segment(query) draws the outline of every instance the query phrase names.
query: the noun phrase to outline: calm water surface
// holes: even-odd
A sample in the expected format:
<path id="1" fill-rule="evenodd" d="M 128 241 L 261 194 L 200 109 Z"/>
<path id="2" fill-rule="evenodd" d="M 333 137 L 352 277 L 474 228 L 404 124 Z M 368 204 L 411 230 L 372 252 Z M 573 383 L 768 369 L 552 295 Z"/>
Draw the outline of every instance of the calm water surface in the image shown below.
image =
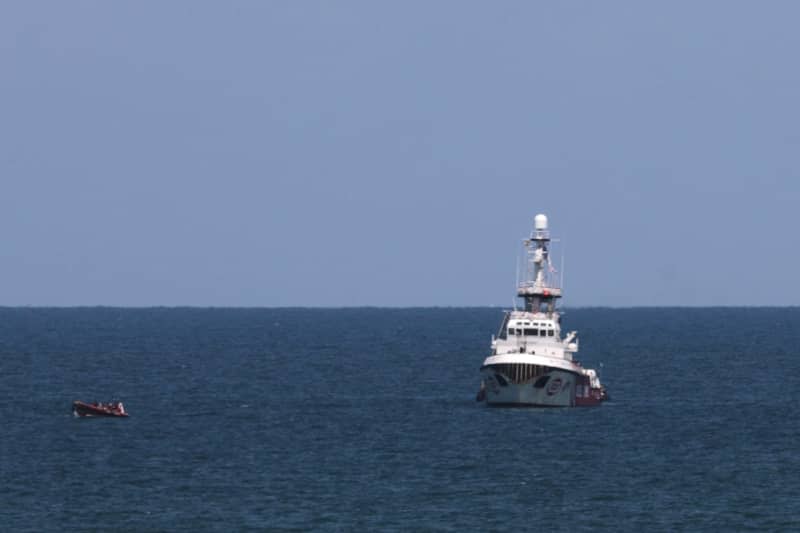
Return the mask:
<path id="1" fill-rule="evenodd" d="M 438 530 L 583 530 L 800 531 L 800 422 L 796 401 L 800 388 L 800 309 L 585 309 L 568 311 L 563 326 L 581 331 L 581 361 L 600 369 L 613 401 L 594 409 L 489 409 L 475 403 L 479 367 L 502 317 L 498 309 L 44 309 L 0 308 L 0 525 L 10 531 Z M 75 419 L 69 414 L 72 399 L 106 400 L 123 399 L 130 419 Z"/>

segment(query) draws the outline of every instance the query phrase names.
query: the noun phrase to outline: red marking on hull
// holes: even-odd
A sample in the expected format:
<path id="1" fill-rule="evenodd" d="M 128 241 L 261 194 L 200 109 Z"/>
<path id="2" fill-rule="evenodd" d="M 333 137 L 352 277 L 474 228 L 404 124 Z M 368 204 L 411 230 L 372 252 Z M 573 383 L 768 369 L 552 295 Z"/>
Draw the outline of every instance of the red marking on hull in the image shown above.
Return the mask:
<path id="1" fill-rule="evenodd" d="M 599 398 L 585 397 L 575 397 L 575 407 L 585 407 L 598 406 L 604 401 Z"/>
<path id="2" fill-rule="evenodd" d="M 594 388 L 589 390 L 589 396 L 575 396 L 575 406 L 584 407 L 597 406 L 607 399 L 607 394 L 603 388 L 598 389 Z"/>

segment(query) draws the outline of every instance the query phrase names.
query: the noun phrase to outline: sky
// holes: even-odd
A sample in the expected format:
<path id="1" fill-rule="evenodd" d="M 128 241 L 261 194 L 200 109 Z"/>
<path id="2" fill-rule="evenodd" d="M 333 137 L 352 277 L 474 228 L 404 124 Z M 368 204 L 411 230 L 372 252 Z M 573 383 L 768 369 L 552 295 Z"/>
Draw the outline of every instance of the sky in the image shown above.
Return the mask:
<path id="1" fill-rule="evenodd" d="M 800 305 L 798 217 L 800 194 L 800 3 L 789 1 L 404 1 L 256 1 L 32 2 L 0 2 L 0 306 L 68 306 L 511 306 L 514 294 L 516 262 L 537 213 L 548 214 L 557 262 L 563 258 L 565 306 Z"/>

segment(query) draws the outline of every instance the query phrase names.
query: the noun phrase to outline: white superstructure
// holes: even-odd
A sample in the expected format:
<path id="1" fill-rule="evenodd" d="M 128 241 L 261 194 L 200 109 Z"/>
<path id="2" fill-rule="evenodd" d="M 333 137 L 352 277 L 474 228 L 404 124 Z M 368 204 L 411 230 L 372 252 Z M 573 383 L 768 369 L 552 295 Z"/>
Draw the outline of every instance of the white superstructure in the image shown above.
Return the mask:
<path id="1" fill-rule="evenodd" d="M 530 237 L 523 241 L 526 251 L 525 277 L 518 285 L 517 295 L 524 300 L 524 310 L 507 311 L 498 334 L 492 338 L 492 353 L 485 360 L 481 368 L 482 380 L 479 398 L 491 405 L 565 406 L 594 405 L 605 399 L 605 393 L 594 370 L 584 368 L 572 358 L 578 350 L 577 331 L 571 331 L 562 337 L 561 317 L 556 308 L 556 300 L 562 296 L 562 290 L 555 282 L 555 271 L 550 256 L 550 239 L 547 216 L 540 214 L 534 218 L 534 229 Z"/>

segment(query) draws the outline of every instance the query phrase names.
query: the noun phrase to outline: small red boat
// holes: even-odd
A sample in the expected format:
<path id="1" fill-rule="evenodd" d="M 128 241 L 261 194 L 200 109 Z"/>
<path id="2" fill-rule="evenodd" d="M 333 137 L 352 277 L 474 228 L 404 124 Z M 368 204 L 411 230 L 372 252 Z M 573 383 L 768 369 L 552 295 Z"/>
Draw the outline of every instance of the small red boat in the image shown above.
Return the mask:
<path id="1" fill-rule="evenodd" d="M 87 403 L 80 401 L 73 401 L 73 414 L 77 417 L 128 417 L 122 402 L 115 402 L 103 403 L 99 402 L 91 403 Z"/>

